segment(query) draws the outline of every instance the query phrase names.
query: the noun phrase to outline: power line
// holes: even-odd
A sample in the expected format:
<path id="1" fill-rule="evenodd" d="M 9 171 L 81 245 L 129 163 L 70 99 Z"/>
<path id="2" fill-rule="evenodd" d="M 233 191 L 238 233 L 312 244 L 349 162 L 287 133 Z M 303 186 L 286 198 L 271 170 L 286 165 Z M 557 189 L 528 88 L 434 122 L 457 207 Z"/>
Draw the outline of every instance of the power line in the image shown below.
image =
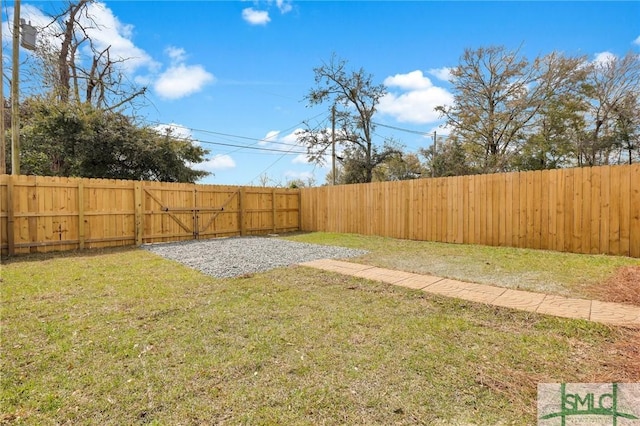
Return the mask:
<path id="1" fill-rule="evenodd" d="M 278 145 L 291 146 L 296 147 L 300 146 L 297 144 L 293 144 L 284 142 L 272 141 L 268 139 L 264 138 L 257 138 L 214 131 L 212 130 L 200 129 L 177 124 L 172 126 L 178 127 L 195 132 L 210 134 L 218 136 L 222 136 L 229 137 L 237 139 L 249 140 L 258 142 L 265 142 Z M 323 111 L 322 113 L 303 121 L 296 124 L 288 128 L 278 132 L 278 134 L 284 133 L 297 127 L 302 124 L 306 121 L 312 120 L 324 114 L 326 114 Z M 171 127 L 173 124 L 162 123 L 155 121 L 151 121 L 148 123 L 162 126 Z"/>
<path id="2" fill-rule="evenodd" d="M 378 126 L 392 129 L 405 132 L 419 135 L 424 136 L 429 136 L 433 133 L 429 132 L 423 132 L 392 126 L 379 123 L 375 122 L 372 121 L 371 123 Z"/>
<path id="3" fill-rule="evenodd" d="M 262 151 L 276 152 L 294 154 L 306 154 L 306 151 L 293 151 L 293 147 L 300 147 L 297 145 L 292 145 L 292 148 L 289 150 L 283 150 L 272 148 L 259 147 L 248 145 L 242 145 L 230 144 L 221 142 L 217 142 L 185 137 L 172 136 L 172 138 L 179 140 L 190 142 L 196 142 L 204 144 L 225 146 L 238 148 L 243 149 L 248 149 Z"/>

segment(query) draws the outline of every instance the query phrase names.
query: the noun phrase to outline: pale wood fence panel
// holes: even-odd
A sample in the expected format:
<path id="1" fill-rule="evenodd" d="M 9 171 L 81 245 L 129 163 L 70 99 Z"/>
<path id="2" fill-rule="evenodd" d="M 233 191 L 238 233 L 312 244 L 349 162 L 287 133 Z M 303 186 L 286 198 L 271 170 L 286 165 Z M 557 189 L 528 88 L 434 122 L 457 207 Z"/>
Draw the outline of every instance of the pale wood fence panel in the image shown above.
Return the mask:
<path id="1" fill-rule="evenodd" d="M 300 190 L 265 188 L 92 179 L 0 175 L 0 247 L 2 255 L 130 245 L 242 235 L 252 235 L 295 231 L 300 229 Z"/>
<path id="2" fill-rule="evenodd" d="M 355 233 L 418 240 L 499 246 L 521 247 L 579 253 L 606 254 L 640 257 L 640 165 L 608 166 L 441 178 L 301 189 L 301 228 L 305 231 L 321 231 Z"/>

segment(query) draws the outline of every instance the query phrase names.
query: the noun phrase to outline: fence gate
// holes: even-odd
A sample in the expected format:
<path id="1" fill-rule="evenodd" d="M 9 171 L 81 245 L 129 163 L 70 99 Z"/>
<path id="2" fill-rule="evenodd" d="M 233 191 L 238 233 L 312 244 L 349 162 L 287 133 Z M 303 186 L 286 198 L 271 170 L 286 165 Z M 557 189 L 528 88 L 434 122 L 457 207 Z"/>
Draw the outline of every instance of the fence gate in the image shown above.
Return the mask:
<path id="1" fill-rule="evenodd" d="M 156 186 L 143 188 L 144 194 L 145 216 L 145 231 L 143 237 L 144 242 L 156 242 L 195 239 L 199 239 L 201 235 L 214 235 L 236 233 L 237 229 L 216 230 L 216 224 L 217 220 L 235 197 L 235 192 L 230 196 L 224 191 L 200 191 L 192 185 L 183 188 Z M 221 196 L 227 196 L 225 202 L 213 205 Z"/>

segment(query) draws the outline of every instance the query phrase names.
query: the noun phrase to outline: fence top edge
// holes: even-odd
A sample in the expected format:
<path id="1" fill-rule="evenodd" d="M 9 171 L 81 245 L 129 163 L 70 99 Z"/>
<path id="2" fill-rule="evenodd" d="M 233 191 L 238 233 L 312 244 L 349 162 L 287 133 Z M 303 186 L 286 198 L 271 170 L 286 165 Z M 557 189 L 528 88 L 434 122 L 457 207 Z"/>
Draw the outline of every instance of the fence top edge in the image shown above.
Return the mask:
<path id="1" fill-rule="evenodd" d="M 273 190 L 292 193 L 315 188 L 340 187 L 359 185 L 366 185 L 368 184 L 327 185 L 319 187 L 303 188 L 290 188 L 241 185 L 215 184 L 168 182 L 96 178 L 70 177 L 27 175 L 22 175 L 0 174 L 0 184 L 6 185 L 10 182 L 34 182 L 38 183 L 43 182 L 77 184 L 81 182 L 90 185 L 91 183 L 98 184 L 107 184 L 121 186 L 126 186 L 141 183 L 145 186 L 166 186 L 202 188 L 235 188 L 235 190 L 242 188 L 253 190 L 273 191 Z M 633 171 L 640 169 L 640 163 L 632 164 L 604 165 L 579 167 L 573 167 L 543 170 L 520 171 L 483 174 L 454 176 L 446 177 L 426 177 L 415 179 L 413 181 L 422 181 L 452 179 L 464 177 L 487 176 L 487 177 L 515 175 L 522 174 L 545 174 L 550 173 L 573 172 L 592 169 L 622 169 L 627 168 Z M 394 184 L 399 182 L 374 182 L 381 184 Z"/>

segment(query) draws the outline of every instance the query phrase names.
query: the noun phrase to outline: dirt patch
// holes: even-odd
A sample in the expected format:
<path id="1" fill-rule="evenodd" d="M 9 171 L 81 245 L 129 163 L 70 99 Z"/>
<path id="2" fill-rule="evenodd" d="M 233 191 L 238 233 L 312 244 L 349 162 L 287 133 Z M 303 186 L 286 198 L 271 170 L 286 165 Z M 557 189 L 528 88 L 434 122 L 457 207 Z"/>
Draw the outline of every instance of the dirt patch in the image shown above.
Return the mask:
<path id="1" fill-rule="evenodd" d="M 627 266 L 620 268 L 608 279 L 602 283 L 592 286 L 588 290 L 595 299 L 603 301 L 640 305 L 640 266 Z"/>

